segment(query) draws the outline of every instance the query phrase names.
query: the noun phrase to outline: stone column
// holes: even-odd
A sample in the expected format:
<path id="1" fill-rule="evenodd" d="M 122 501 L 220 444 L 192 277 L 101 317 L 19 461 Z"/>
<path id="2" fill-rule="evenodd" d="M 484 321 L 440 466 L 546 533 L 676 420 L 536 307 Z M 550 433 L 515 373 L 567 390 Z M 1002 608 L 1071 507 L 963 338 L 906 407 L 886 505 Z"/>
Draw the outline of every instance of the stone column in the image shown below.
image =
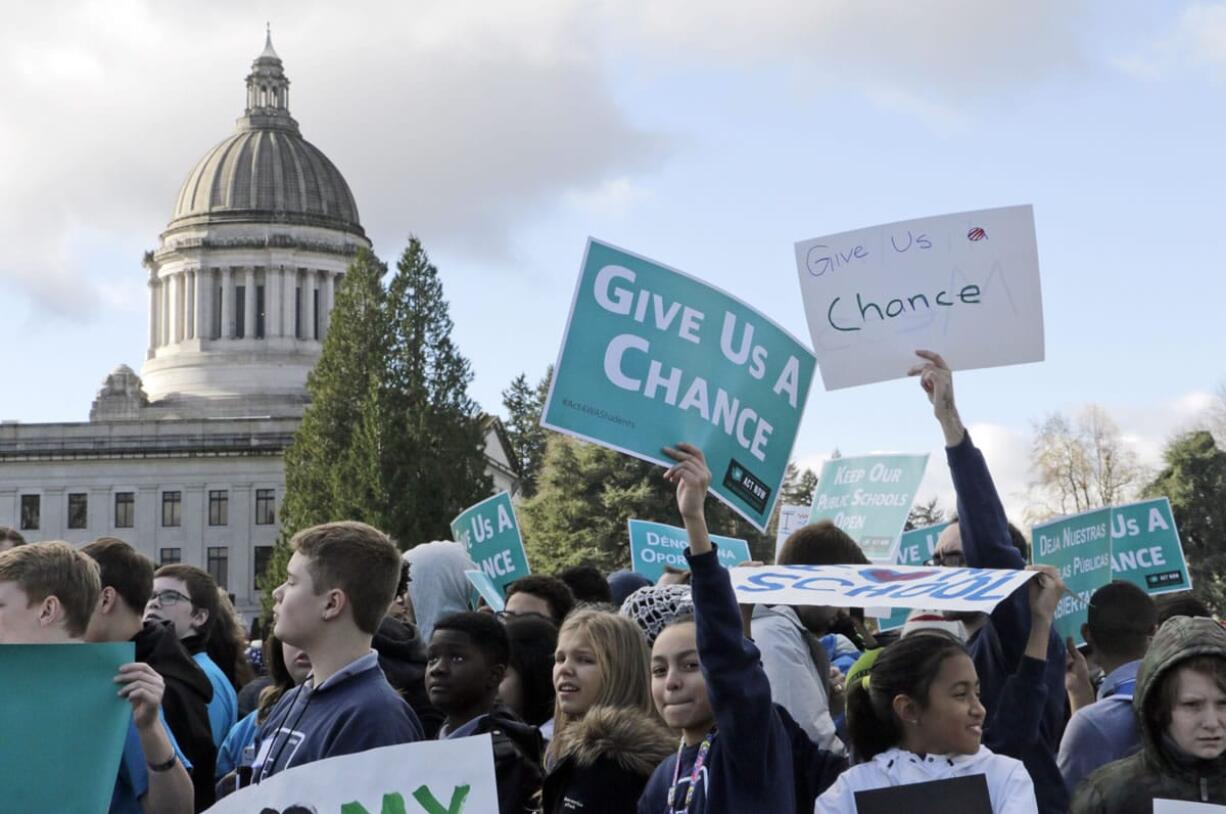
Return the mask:
<path id="1" fill-rule="evenodd" d="M 220 338 L 225 339 L 232 339 L 235 335 L 235 318 L 234 297 L 233 268 L 228 266 L 222 269 L 222 320 Z"/>
<path id="2" fill-rule="evenodd" d="M 159 330 L 161 337 L 160 345 L 164 347 L 170 344 L 170 335 L 169 331 L 170 319 L 170 286 L 167 278 L 162 278 L 159 282 L 160 294 L 160 303 Z"/>
<path id="3" fill-rule="evenodd" d="M 196 313 L 195 303 L 197 270 L 192 269 L 185 272 L 186 291 L 185 296 L 185 322 L 184 339 L 192 339 L 196 337 L 197 330 L 195 317 Z"/>
<path id="4" fill-rule="evenodd" d="M 194 326 L 194 339 L 211 338 L 211 321 L 210 314 L 206 306 L 210 291 L 212 274 L 210 269 L 206 268 L 196 269 L 194 276 L 194 313 L 191 321 Z"/>
<path id="5" fill-rule="evenodd" d="M 303 339 L 310 341 L 315 340 L 314 328 L 315 324 L 314 285 L 316 272 L 309 268 L 304 270 L 302 285 L 302 293 L 303 305 L 302 309 L 303 319 Z"/>
<path id="6" fill-rule="evenodd" d="M 158 317 L 159 313 L 158 307 L 160 296 L 159 284 L 156 278 L 151 278 L 149 282 L 150 298 L 149 328 L 150 332 L 149 343 L 149 354 L 151 358 L 160 344 L 159 321 Z"/>
<path id="7" fill-rule="evenodd" d="M 254 266 L 247 266 L 244 270 L 245 299 L 244 304 L 244 336 L 248 339 L 253 339 L 257 337 L 256 326 L 257 315 L 256 302 L 256 279 Z"/>

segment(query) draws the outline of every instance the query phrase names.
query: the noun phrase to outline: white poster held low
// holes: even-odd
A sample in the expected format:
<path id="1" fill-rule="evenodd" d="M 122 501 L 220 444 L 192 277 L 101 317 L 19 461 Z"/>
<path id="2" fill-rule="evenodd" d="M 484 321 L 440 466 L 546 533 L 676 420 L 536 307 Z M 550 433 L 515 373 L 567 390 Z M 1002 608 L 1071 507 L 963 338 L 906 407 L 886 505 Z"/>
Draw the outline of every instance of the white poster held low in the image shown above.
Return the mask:
<path id="1" fill-rule="evenodd" d="M 812 605 L 857 608 L 920 608 L 942 611 L 972 611 L 988 613 L 1035 575 L 1035 571 L 1022 570 L 904 566 L 852 565 L 776 565 L 760 567 L 738 567 L 730 569 L 732 584 L 739 604 Z"/>
<path id="2" fill-rule="evenodd" d="M 1037 248 L 1032 207 L 1027 205 L 937 216 L 867 228 L 804 241 L 795 246 L 803 303 L 824 386 L 831 390 L 904 377 L 916 360 L 915 349 L 939 350 L 953 370 L 989 367 L 1040 361 L 1044 358 L 1044 332 Z"/>

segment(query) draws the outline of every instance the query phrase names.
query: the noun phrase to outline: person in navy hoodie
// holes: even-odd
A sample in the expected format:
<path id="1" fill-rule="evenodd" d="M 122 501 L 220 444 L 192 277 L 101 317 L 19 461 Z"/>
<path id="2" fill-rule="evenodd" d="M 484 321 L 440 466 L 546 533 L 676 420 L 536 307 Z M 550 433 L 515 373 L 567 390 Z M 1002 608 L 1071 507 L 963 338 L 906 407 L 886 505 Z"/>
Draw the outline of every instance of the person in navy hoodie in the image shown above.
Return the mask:
<path id="1" fill-rule="evenodd" d="M 1067 711 L 1065 676 L 1066 645 L 1054 631 L 1049 632 L 1046 661 L 1025 657 L 1033 619 L 1027 591 L 1017 591 L 988 614 L 969 614 L 961 618 L 968 630 L 968 648 L 981 683 L 982 701 L 987 713 L 982 742 L 995 752 L 1020 759 L 1033 778 L 1040 814 L 1065 814 L 1070 799 L 1056 759 Z M 933 558 L 943 565 L 1022 570 L 1027 562 L 1012 540 L 1010 526 L 982 453 L 974 446 L 955 405 L 951 370 L 940 354 L 922 350 L 915 352 L 925 361 L 910 368 L 909 375 L 919 376 L 945 437 L 947 458 L 957 496 L 958 520 L 941 533 Z M 1025 698 L 1025 703 L 1003 703 L 1007 683 L 1013 677 L 1009 698 Z M 1023 684 L 1029 692 L 1019 692 Z"/>
<path id="2" fill-rule="evenodd" d="M 658 710 L 668 726 L 683 733 L 677 753 L 664 761 L 652 775 L 637 805 L 639 814 L 672 814 L 676 812 L 810 812 L 816 796 L 832 783 L 847 762 L 817 748 L 783 709 L 772 702 L 770 686 L 755 645 L 743 636 L 742 619 L 727 570 L 720 565 L 706 526 L 703 508 L 711 477 L 701 450 L 685 443 L 663 451 L 677 462 L 664 476 L 676 486 L 677 502 L 690 540 L 686 556 L 692 571 L 693 616 L 679 618 L 661 632 L 652 650 L 652 693 Z"/>
<path id="3" fill-rule="evenodd" d="M 422 728 L 407 702 L 391 687 L 378 664 L 378 654 L 371 648 L 373 635 L 395 593 L 400 573 L 400 555 L 394 543 L 383 533 L 361 522 L 336 522 L 310 528 L 296 534 L 290 543 L 294 553 L 288 565 L 286 580 L 274 590 L 274 633 L 279 639 L 306 652 L 313 670 L 304 683 L 285 694 L 261 725 L 254 744 L 255 757 L 250 772 L 252 781 L 257 783 L 289 768 L 375 748 L 422 740 Z M 233 790 L 232 774 L 219 784 L 222 791 Z"/>

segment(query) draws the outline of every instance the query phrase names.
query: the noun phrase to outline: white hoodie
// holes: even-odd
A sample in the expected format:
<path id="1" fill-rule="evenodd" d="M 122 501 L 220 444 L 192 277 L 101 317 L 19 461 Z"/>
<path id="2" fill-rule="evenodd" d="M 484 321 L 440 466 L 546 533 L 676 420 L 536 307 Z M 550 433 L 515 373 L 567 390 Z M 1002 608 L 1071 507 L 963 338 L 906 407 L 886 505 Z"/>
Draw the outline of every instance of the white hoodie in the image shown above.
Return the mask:
<path id="1" fill-rule="evenodd" d="M 1037 805 L 1031 778 L 1020 761 L 992 752 L 982 745 L 975 755 L 929 755 L 925 757 L 897 748 L 891 749 L 862 764 L 855 765 L 843 773 L 829 789 L 818 798 L 814 814 L 855 814 L 855 792 L 979 774 L 985 775 L 993 814 L 1037 814 Z"/>

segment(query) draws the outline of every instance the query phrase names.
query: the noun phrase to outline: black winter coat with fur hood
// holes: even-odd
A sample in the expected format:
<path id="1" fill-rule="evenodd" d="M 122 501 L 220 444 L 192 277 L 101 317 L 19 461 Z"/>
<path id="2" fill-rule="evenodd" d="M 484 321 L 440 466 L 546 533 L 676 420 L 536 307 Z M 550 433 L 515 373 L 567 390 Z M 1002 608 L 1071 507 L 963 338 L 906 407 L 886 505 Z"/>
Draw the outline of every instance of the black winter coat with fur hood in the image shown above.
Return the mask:
<path id="1" fill-rule="evenodd" d="M 542 792 L 543 814 L 634 814 L 640 796 L 653 770 L 674 751 L 676 738 L 661 724 L 637 710 L 608 707 L 593 707 L 583 717 L 555 735 L 554 754 L 556 758 L 545 779 Z"/>

